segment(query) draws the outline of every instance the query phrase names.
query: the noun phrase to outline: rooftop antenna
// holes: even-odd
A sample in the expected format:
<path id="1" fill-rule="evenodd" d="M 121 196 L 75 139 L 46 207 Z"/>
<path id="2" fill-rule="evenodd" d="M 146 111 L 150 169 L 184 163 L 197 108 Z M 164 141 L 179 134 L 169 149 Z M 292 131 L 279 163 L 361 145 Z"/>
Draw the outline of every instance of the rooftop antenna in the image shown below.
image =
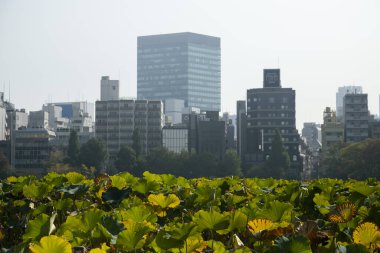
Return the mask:
<path id="1" fill-rule="evenodd" d="M 278 63 L 278 70 L 280 67 L 280 57 L 278 55 L 277 59 Z"/>
<path id="2" fill-rule="evenodd" d="M 10 83 L 10 79 L 9 81 L 9 102 L 11 102 L 11 94 Z"/>

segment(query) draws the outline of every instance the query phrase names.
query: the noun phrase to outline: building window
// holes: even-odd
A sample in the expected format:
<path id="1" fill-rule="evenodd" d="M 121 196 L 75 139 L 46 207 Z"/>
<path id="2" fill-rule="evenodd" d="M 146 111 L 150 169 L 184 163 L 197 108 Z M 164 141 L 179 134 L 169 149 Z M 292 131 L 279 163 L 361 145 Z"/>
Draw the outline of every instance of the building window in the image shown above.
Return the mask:
<path id="1" fill-rule="evenodd" d="M 293 161 L 297 161 L 297 156 L 295 155 L 293 155 Z"/>

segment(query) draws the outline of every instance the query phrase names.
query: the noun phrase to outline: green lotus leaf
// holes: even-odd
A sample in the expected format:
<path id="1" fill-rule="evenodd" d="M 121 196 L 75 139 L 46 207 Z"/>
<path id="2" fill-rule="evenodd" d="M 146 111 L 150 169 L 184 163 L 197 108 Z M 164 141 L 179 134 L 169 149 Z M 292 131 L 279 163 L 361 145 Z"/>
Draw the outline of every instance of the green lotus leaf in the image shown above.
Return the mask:
<path id="1" fill-rule="evenodd" d="M 34 244 L 30 245 L 29 249 L 30 249 L 32 253 L 72 253 L 72 251 L 70 243 L 69 243 L 63 239 L 54 235 L 50 235 L 50 236 L 43 237 L 38 244 Z"/>
<path id="2" fill-rule="evenodd" d="M 112 175 L 114 176 L 110 176 L 112 183 L 112 187 L 114 187 L 120 190 L 124 189 L 125 187 L 126 189 L 127 184 L 126 179 L 118 175 Z"/>
<path id="3" fill-rule="evenodd" d="M 102 194 L 102 200 L 107 203 L 112 204 L 119 204 L 121 201 L 129 196 L 131 192 L 130 188 L 125 189 L 121 190 L 115 187 L 112 187 Z"/>
<path id="4" fill-rule="evenodd" d="M 284 203 L 277 200 L 276 200 L 272 202 L 271 202 L 268 209 L 262 210 L 260 214 L 261 214 L 260 217 L 269 219 L 275 222 L 284 221 L 290 221 L 291 218 L 290 215 L 293 208 L 293 205 L 289 203 Z"/>
<path id="5" fill-rule="evenodd" d="M 35 183 L 33 183 L 29 185 L 24 185 L 23 188 L 23 193 L 26 198 L 33 199 L 40 199 L 46 197 L 49 192 L 49 185 L 45 183 L 33 182 Z"/>
<path id="6" fill-rule="evenodd" d="M 53 206 L 54 206 L 56 210 L 65 211 L 67 211 L 71 209 L 74 203 L 72 199 L 68 198 L 63 198 L 65 199 L 60 199 L 56 201 L 53 202 Z"/>
<path id="7" fill-rule="evenodd" d="M 136 222 L 142 222 L 146 221 L 149 222 L 154 223 L 157 221 L 157 217 L 153 211 L 149 208 L 145 206 L 141 205 L 142 206 L 136 206 L 129 209 L 125 211 L 121 211 L 120 213 L 122 217 L 122 220 L 132 220 Z"/>
<path id="8" fill-rule="evenodd" d="M 68 172 L 65 176 L 70 184 L 80 184 L 86 179 L 83 175 L 76 172 Z"/>
<path id="9" fill-rule="evenodd" d="M 157 246 L 161 248 L 166 250 L 174 248 L 181 248 L 184 244 L 184 243 L 189 237 L 195 233 L 196 224 L 192 223 L 185 223 L 181 224 L 176 224 L 175 226 L 171 227 L 167 227 L 161 230 L 160 231 L 157 235 L 155 239 Z"/>
<path id="10" fill-rule="evenodd" d="M 120 249 L 126 251 L 132 251 L 140 249 L 145 245 L 146 241 L 146 236 L 149 231 L 149 227 L 142 223 L 141 223 L 132 222 L 127 225 L 127 229 L 120 232 L 117 238 L 116 242 L 116 246 Z"/>
<path id="11" fill-rule="evenodd" d="M 54 221 L 57 214 L 53 214 L 50 218 L 49 216 L 45 214 L 41 214 L 35 219 L 28 222 L 25 233 L 24 232 L 23 239 L 25 241 L 30 240 L 35 241 L 39 240 L 41 237 L 50 235 L 55 229 Z"/>
<path id="12" fill-rule="evenodd" d="M 143 177 L 148 181 L 156 182 L 161 184 L 163 181 L 160 175 L 155 174 L 148 172 L 150 171 L 146 171 L 143 173 Z"/>
<path id="13" fill-rule="evenodd" d="M 248 221 L 248 217 L 243 213 L 241 211 L 237 210 L 238 211 L 234 211 L 230 216 L 230 218 L 228 230 L 230 231 L 239 230 L 237 231 L 242 231 L 246 230 L 247 225 Z"/>
<path id="14" fill-rule="evenodd" d="M 201 231 L 208 229 L 215 231 L 220 234 L 224 234 L 228 233 L 229 221 L 229 216 L 224 214 L 222 214 L 213 210 L 209 212 L 202 210 L 201 210 L 194 214 L 193 219 L 193 220 L 198 226 Z"/>
<path id="15" fill-rule="evenodd" d="M 47 175 L 43 177 L 43 181 L 52 186 L 53 187 L 55 187 L 62 184 L 63 183 L 68 181 L 68 179 L 64 176 L 62 174 L 54 173 L 56 172 L 51 172 L 47 174 Z"/>
<path id="16" fill-rule="evenodd" d="M 165 194 L 159 193 L 161 194 L 151 194 L 148 196 L 148 200 L 151 205 L 153 206 L 157 206 L 163 209 L 172 208 L 173 208 L 177 207 L 180 203 L 180 199 L 174 194 L 170 194 L 167 196 L 163 195 Z"/>
<path id="17" fill-rule="evenodd" d="M 371 186 L 364 182 L 356 182 L 349 186 L 349 189 L 352 191 L 357 192 L 365 196 L 369 196 L 374 193 L 376 192 L 380 192 L 380 188 L 377 186 Z"/>
<path id="18" fill-rule="evenodd" d="M 147 194 L 147 193 L 156 191 L 160 189 L 160 185 L 157 182 L 153 181 L 148 181 L 145 179 L 140 179 L 139 181 L 132 186 L 133 191 L 139 192 L 139 193 L 143 194 Z"/>
<path id="19" fill-rule="evenodd" d="M 101 224 L 111 235 L 115 236 L 119 234 L 124 228 L 123 224 L 119 222 L 118 221 L 116 218 L 108 214 L 105 214 L 101 219 Z"/>
<path id="20" fill-rule="evenodd" d="M 168 187 L 177 186 L 177 178 L 173 175 L 167 174 L 164 174 L 160 175 L 164 184 Z"/>
<path id="21" fill-rule="evenodd" d="M 169 233 L 164 230 L 160 230 L 155 239 L 156 245 L 162 249 L 167 250 L 174 248 L 181 248 L 184 243 L 184 241 L 173 238 Z"/>
<path id="22" fill-rule="evenodd" d="M 275 245 L 270 252 L 273 253 L 312 253 L 308 239 L 304 237 L 295 237 L 291 239 L 290 240 L 285 237 L 280 238 L 275 241 Z"/>
<path id="23" fill-rule="evenodd" d="M 85 225 L 86 223 L 87 227 L 87 231 L 89 231 L 93 229 L 101 221 L 103 216 L 105 213 L 104 211 L 97 209 L 90 209 L 92 210 L 85 211 L 83 214 L 83 220 Z"/>

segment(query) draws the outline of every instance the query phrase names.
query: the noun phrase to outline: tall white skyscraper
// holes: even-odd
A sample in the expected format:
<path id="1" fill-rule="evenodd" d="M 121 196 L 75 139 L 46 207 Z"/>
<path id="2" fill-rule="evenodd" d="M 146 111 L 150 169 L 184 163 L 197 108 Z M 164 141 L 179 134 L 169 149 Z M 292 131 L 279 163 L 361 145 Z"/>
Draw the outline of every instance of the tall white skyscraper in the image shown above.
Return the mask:
<path id="1" fill-rule="evenodd" d="M 360 86 L 344 86 L 338 88 L 338 92 L 336 94 L 336 116 L 338 121 L 342 120 L 343 114 L 343 99 L 346 94 L 361 94 L 362 92 L 362 87 Z"/>
<path id="2" fill-rule="evenodd" d="M 102 76 L 101 83 L 101 101 L 119 100 L 119 80 L 111 80 L 110 81 L 109 76 Z"/>

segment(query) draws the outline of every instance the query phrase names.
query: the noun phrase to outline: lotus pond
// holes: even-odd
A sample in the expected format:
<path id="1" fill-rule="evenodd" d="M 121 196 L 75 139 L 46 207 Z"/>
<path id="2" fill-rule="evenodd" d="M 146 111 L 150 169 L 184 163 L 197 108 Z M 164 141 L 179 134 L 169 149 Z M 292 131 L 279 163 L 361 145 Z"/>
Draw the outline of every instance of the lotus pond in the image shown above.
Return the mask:
<path id="1" fill-rule="evenodd" d="M 0 248 L 5 252 L 63 253 L 80 252 L 102 253 L 109 252 L 234 252 L 315 253 L 334 252 L 351 253 L 377 252 L 380 247 L 380 183 L 373 179 L 365 181 L 326 179 L 303 182 L 282 180 L 228 177 L 212 179 L 205 178 L 187 179 L 170 175 L 158 175 L 145 172 L 141 178 L 135 177 L 128 173 L 119 174 L 112 176 L 102 175 L 92 180 L 75 172 L 64 174 L 51 173 L 40 179 L 33 176 L 13 177 L 0 181 Z"/>

